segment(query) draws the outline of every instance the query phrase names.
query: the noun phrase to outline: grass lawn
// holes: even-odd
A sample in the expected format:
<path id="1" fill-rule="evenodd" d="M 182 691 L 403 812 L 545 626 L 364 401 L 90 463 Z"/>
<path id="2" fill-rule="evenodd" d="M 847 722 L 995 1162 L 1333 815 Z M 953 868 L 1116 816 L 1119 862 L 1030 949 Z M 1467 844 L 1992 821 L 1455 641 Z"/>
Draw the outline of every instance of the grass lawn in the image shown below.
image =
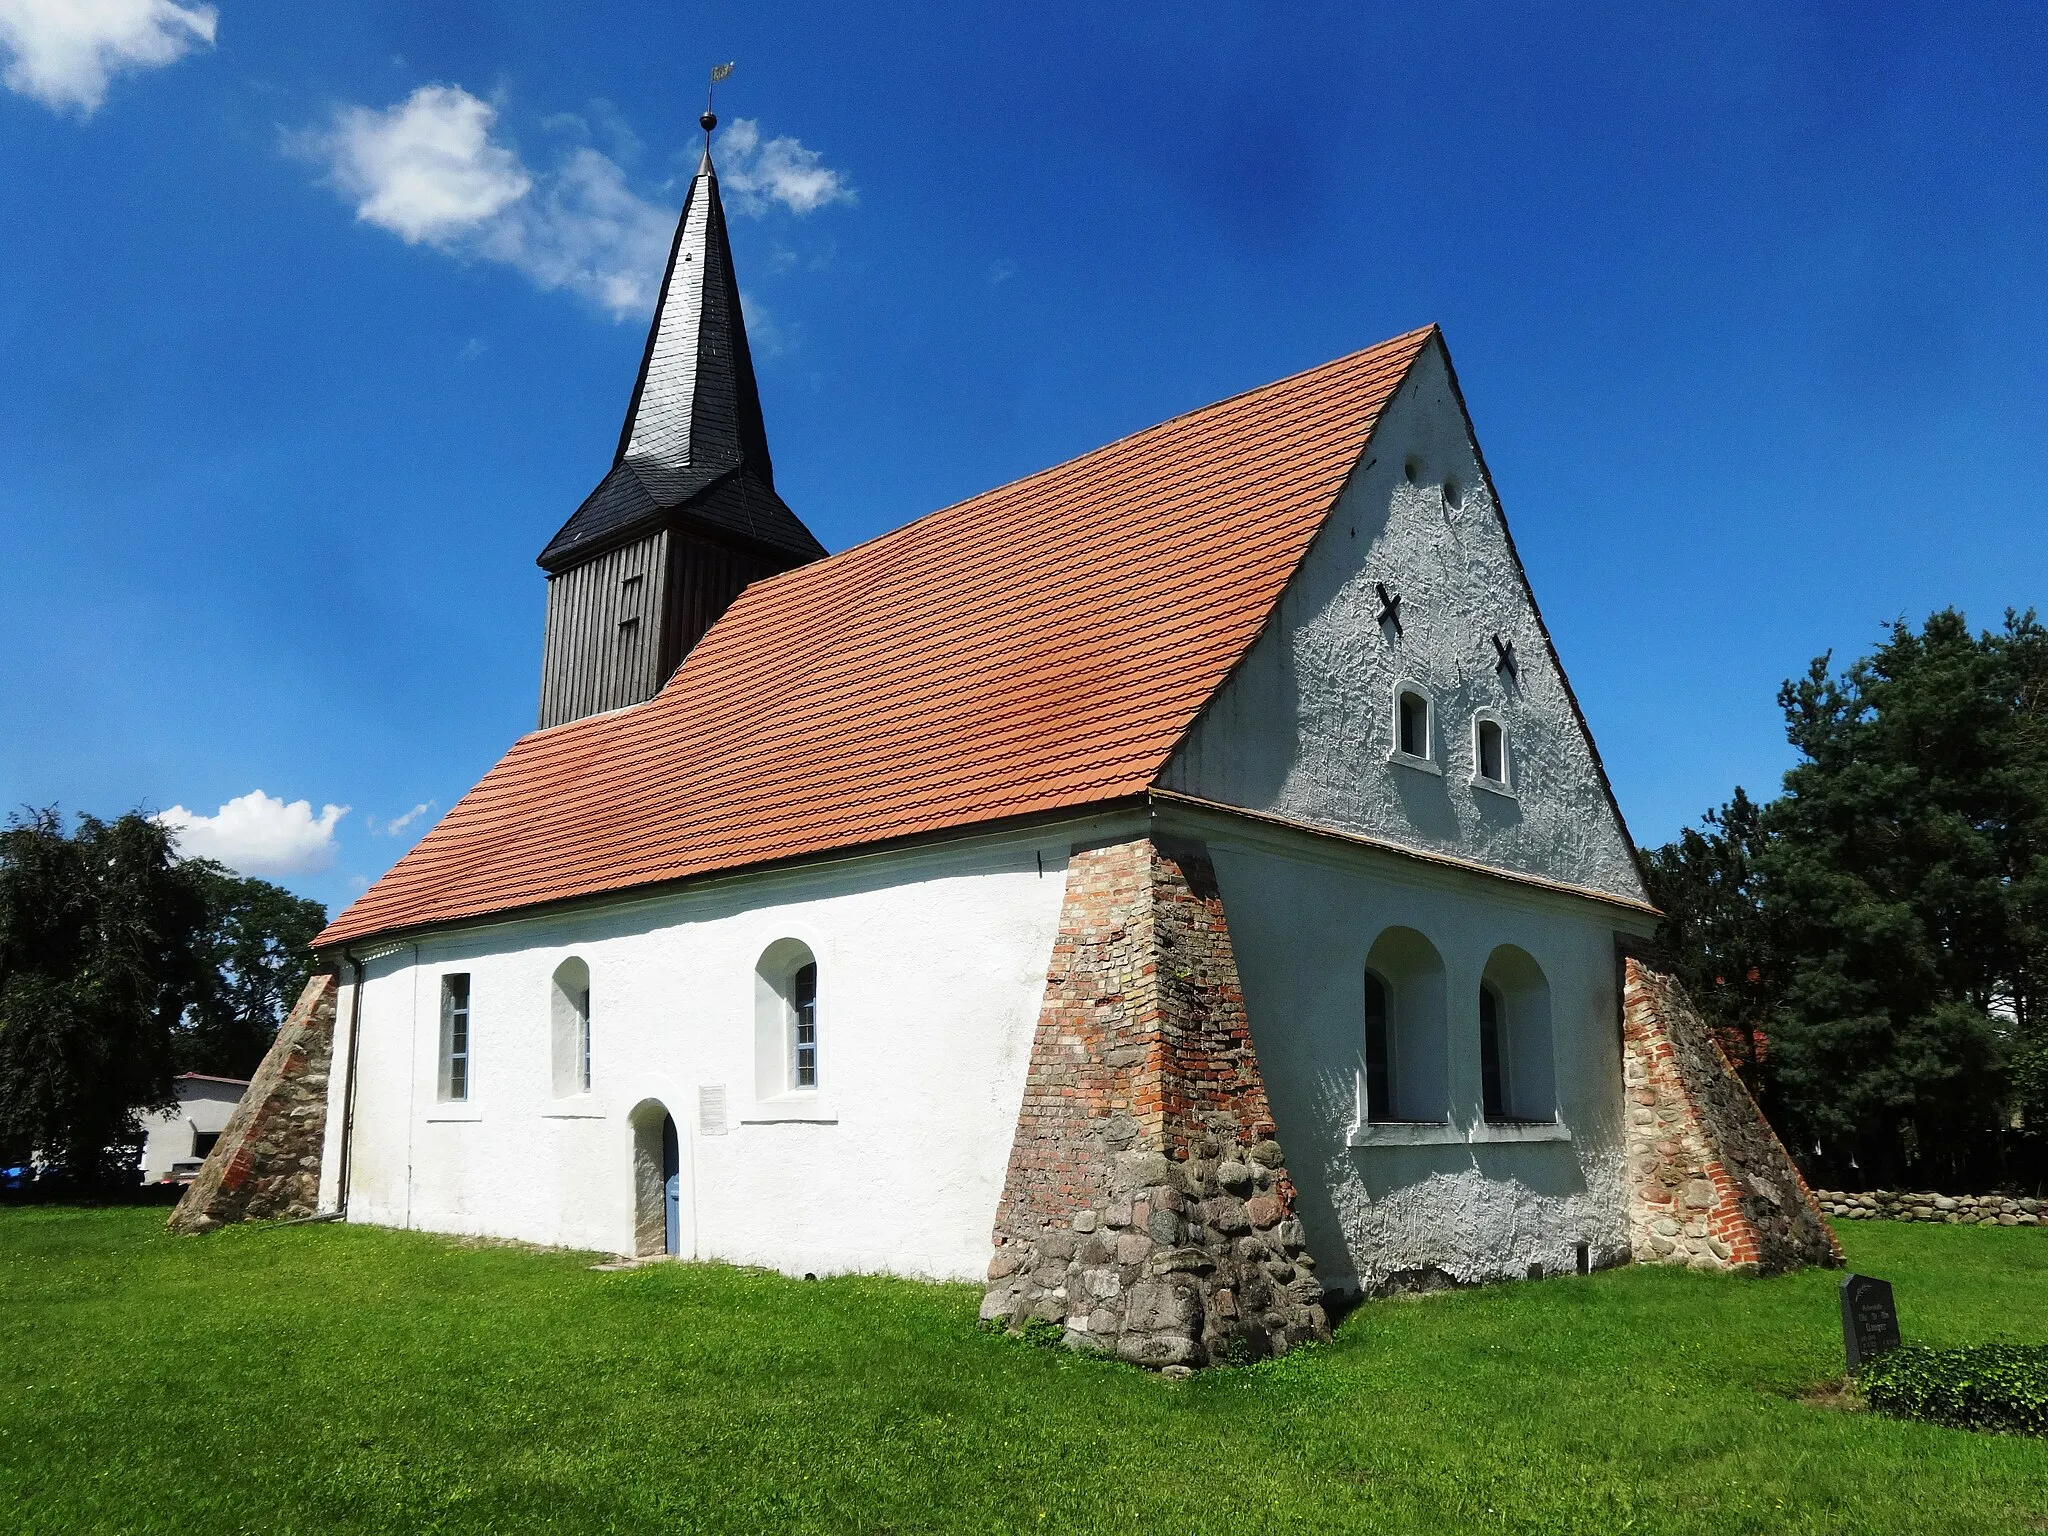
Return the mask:
<path id="1" fill-rule="evenodd" d="M 874 1279 L 803 1281 L 707 1265 L 592 1273 L 589 1259 L 342 1226 L 230 1229 L 205 1238 L 169 1239 L 160 1209 L 0 1209 L 0 1528 L 10 1531 L 477 1530 L 921 1530 L 1966 1532 L 2048 1532 L 2048 1442 L 1927 1427 L 1808 1405 L 1793 1395 L 1841 1371 L 1834 1273 L 1751 1282 L 1640 1268 L 1368 1305 L 1346 1318 L 1332 1347 L 1181 1383 L 976 1333 L 977 1290 Z M 1937 1344 L 2048 1339 L 2048 1230 L 1842 1224 L 1852 1265 L 1893 1280 L 1908 1339 Z"/>

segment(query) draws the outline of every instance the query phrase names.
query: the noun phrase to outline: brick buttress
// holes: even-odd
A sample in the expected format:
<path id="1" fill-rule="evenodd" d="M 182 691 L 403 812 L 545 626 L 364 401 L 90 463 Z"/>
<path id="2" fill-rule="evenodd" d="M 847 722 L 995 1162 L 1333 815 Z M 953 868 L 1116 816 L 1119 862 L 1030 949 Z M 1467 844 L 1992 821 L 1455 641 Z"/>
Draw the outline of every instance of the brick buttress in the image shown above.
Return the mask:
<path id="1" fill-rule="evenodd" d="M 1019 1328 L 1037 1318 L 1063 1326 L 1070 1346 L 1108 1351 L 1149 1367 L 1194 1366 L 1268 1356 L 1330 1333 L 1254 1052 L 1223 904 L 1205 851 L 1142 839 L 1075 851 L 1068 864 L 1064 901 L 995 1231 L 982 1319 Z"/>

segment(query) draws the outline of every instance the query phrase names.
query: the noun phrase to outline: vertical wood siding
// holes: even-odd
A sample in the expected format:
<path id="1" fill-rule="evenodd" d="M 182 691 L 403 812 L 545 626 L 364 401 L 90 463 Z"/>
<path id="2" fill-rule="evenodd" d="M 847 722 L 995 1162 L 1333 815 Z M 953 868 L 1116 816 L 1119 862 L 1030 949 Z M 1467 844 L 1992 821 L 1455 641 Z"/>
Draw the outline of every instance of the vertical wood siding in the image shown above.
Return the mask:
<path id="1" fill-rule="evenodd" d="M 748 585 L 781 571 L 786 563 L 740 553 L 680 531 L 670 535 L 662 683 L 694 645 L 724 613 Z"/>
<path id="2" fill-rule="evenodd" d="M 668 532 L 664 529 L 549 579 L 539 724 L 542 728 L 646 700 L 664 680 L 662 628 L 670 563 L 667 558 Z"/>
<path id="3" fill-rule="evenodd" d="M 657 692 L 694 645 L 748 585 L 780 571 L 784 563 L 738 552 L 688 533 L 664 529 L 549 579 L 539 726 L 546 727 L 647 700 Z"/>

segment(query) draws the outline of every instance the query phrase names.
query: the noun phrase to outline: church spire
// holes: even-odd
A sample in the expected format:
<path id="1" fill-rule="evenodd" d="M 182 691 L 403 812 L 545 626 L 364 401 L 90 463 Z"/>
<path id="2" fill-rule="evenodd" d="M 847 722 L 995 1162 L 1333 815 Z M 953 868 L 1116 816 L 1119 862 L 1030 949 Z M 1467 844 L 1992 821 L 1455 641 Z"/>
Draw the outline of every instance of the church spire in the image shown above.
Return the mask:
<path id="1" fill-rule="evenodd" d="M 552 572 L 660 521 L 677 510 L 798 563 L 821 556 L 824 550 L 774 492 L 773 472 L 710 139 L 717 120 L 708 109 L 699 120 L 706 133 L 705 150 L 685 198 L 611 471 L 543 552 L 538 563 Z"/>
<path id="2" fill-rule="evenodd" d="M 717 121 L 706 103 L 704 153 L 686 194 L 612 466 L 538 558 L 550 578 L 540 714 L 544 727 L 650 698 L 746 585 L 823 556 L 823 547 L 777 494 L 710 140 Z"/>
<path id="3" fill-rule="evenodd" d="M 700 119 L 706 130 L 706 149 L 686 197 L 615 460 L 662 478 L 746 464 L 771 487 L 772 469 L 709 136 L 717 120 L 709 111 Z"/>

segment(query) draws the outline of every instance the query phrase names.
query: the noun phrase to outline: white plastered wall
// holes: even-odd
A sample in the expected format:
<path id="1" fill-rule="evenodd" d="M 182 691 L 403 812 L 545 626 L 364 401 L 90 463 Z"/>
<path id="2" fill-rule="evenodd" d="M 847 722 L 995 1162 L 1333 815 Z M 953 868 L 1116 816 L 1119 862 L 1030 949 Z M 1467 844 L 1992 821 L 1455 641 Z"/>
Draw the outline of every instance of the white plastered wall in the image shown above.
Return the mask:
<path id="1" fill-rule="evenodd" d="M 1097 819 L 748 877 L 426 937 L 366 960 L 348 1207 L 350 1219 L 623 1253 L 634 1248 L 633 1109 L 652 1098 L 674 1115 L 681 1140 L 683 1254 L 804 1272 L 884 1271 L 954 1280 L 983 1274 L 1062 900 L 1067 850 L 1113 826 Z M 757 961 L 773 943 L 797 938 L 817 958 L 820 1088 L 816 1096 L 761 1094 L 757 1087 Z M 588 1097 L 556 1098 L 551 1061 L 550 1000 L 555 969 L 573 955 L 590 967 L 593 1090 Z M 437 1099 L 441 976 L 470 975 L 473 1091 L 466 1105 Z M 331 1094 L 324 1205 L 334 1206 L 352 995 L 343 989 Z M 700 1089 L 723 1086 L 727 1131 L 709 1135 L 699 1119 Z"/>
<path id="2" fill-rule="evenodd" d="M 1605 904 L 1304 834 L 1189 811 L 1176 824 L 1207 844 L 1217 870 L 1261 1069 L 1312 1251 L 1328 1286 L 1374 1288 L 1402 1271 L 1439 1270 L 1459 1283 L 1523 1277 L 1532 1262 L 1553 1273 L 1573 1269 L 1582 1240 L 1596 1266 L 1627 1260 L 1620 1043 L 1614 935 L 1647 933 L 1649 919 Z M 1379 934 L 1398 925 L 1428 938 L 1444 964 L 1449 1102 L 1447 1120 L 1416 1144 L 1377 1144 L 1358 1130 L 1366 958 Z M 1490 1141 L 1481 1106 L 1478 986 L 1491 954 L 1506 943 L 1532 956 L 1548 984 L 1558 1126 L 1532 1141 Z"/>
<path id="3" fill-rule="evenodd" d="M 179 1077 L 173 1083 L 179 1102 L 173 1109 L 139 1116 L 146 1135 L 141 1160 L 143 1182 L 156 1183 L 170 1175 L 174 1164 L 195 1160 L 195 1133 L 216 1134 L 224 1130 L 247 1084 L 196 1077 Z"/>
<path id="4" fill-rule="evenodd" d="M 1349 831 L 1639 900 L 1644 899 L 1627 837 L 1608 801 L 1592 752 L 1522 579 L 1441 347 L 1434 343 L 1420 355 L 1267 627 L 1161 776 L 1164 788 L 1305 823 Z M 1433 703 L 1433 755 L 1440 774 L 1391 761 L 1396 684 L 1417 683 Z M 1512 797 L 1473 784 L 1473 721 L 1485 709 L 1507 727 Z M 1400 634 L 1379 622 L 1379 584 L 1400 597 Z M 1513 645 L 1519 678 L 1497 671 L 1496 634 Z"/>

